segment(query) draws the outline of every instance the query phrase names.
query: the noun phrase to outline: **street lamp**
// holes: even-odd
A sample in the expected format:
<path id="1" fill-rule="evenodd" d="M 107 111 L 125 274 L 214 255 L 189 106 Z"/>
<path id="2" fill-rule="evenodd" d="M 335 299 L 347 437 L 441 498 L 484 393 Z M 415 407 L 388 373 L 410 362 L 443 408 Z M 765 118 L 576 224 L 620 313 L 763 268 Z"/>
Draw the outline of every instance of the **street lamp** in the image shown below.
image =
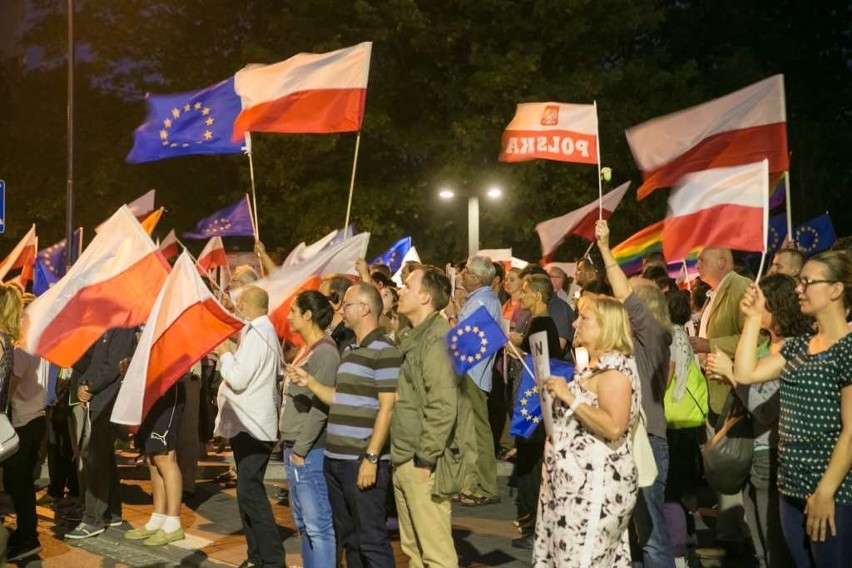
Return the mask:
<path id="1" fill-rule="evenodd" d="M 474 255 L 479 249 L 479 196 L 475 193 L 461 193 L 449 188 L 444 188 L 439 191 L 439 197 L 444 200 L 449 200 L 455 197 L 457 193 L 468 197 L 468 246 L 469 256 Z M 499 199 L 502 195 L 502 189 L 496 186 L 492 186 L 486 192 L 486 196 L 490 199 Z"/>

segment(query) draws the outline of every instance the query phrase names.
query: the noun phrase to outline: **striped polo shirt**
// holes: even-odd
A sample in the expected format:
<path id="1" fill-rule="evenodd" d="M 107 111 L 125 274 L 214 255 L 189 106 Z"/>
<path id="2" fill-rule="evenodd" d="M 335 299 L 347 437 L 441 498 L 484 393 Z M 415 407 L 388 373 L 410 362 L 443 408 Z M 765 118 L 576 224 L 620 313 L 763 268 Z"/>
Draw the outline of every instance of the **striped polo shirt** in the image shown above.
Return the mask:
<path id="1" fill-rule="evenodd" d="M 364 337 L 362 341 L 346 347 L 342 355 L 342 362 L 338 369 L 335 395 L 328 416 L 325 456 L 335 459 L 354 460 L 362 458 L 373 432 L 374 423 L 379 409 L 379 393 L 396 393 L 398 376 L 402 360 L 401 352 L 382 332 L 381 328 L 377 328 Z M 389 439 L 381 451 L 381 459 L 389 459 Z"/>

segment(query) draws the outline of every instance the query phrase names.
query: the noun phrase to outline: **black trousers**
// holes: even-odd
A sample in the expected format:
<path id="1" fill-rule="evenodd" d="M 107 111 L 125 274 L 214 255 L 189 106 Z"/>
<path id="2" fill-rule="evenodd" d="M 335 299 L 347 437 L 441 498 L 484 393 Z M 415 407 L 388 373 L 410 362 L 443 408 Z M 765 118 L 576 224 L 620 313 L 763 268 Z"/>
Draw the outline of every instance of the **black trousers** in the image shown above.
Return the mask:
<path id="1" fill-rule="evenodd" d="M 47 455 L 49 478 L 48 494 L 57 499 L 64 498 L 66 487 L 70 496 L 77 497 L 79 493 L 78 477 L 73 457 L 74 453 L 69 424 L 69 415 L 70 411 L 66 405 L 60 403 L 47 409 Z"/>
<path id="2" fill-rule="evenodd" d="M 85 489 L 85 510 L 83 521 L 96 527 L 102 527 L 113 520 L 121 519 L 122 509 L 119 480 L 115 455 L 116 427 L 110 422 L 111 406 L 91 416 L 88 444 L 82 454 L 84 476 L 87 481 Z"/>
<path id="3" fill-rule="evenodd" d="M 41 444 L 45 431 L 45 418 L 41 416 L 32 420 L 25 425 L 15 429 L 19 438 L 19 449 L 2 464 L 6 491 L 12 498 L 17 520 L 17 529 L 9 541 L 13 544 L 23 546 L 34 545 L 38 542 L 36 504 L 33 474 L 38 457 Z"/>
<path id="4" fill-rule="evenodd" d="M 237 470 L 237 499 L 240 516 L 247 542 L 248 560 L 256 566 L 283 568 L 285 566 L 282 540 L 279 534 L 264 484 L 264 478 L 274 442 L 260 441 L 243 432 L 230 439 Z"/>
<path id="5" fill-rule="evenodd" d="M 529 515 L 532 519 L 536 518 L 541 480 L 542 461 L 545 444 L 537 441 L 530 442 L 524 441 L 518 441 L 516 445 L 517 451 L 515 464 L 517 479 L 517 513 L 519 518 Z"/>

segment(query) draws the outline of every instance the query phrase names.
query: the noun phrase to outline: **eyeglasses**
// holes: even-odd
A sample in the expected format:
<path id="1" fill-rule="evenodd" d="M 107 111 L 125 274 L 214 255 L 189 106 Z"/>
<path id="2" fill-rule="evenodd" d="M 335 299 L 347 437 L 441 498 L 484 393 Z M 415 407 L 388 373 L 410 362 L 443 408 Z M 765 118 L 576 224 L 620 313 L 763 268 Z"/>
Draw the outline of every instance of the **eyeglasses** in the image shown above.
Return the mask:
<path id="1" fill-rule="evenodd" d="M 836 280 L 810 280 L 803 278 L 797 278 L 797 286 L 801 287 L 803 292 L 806 292 L 810 285 L 819 284 L 825 283 L 832 284 L 840 282 Z"/>

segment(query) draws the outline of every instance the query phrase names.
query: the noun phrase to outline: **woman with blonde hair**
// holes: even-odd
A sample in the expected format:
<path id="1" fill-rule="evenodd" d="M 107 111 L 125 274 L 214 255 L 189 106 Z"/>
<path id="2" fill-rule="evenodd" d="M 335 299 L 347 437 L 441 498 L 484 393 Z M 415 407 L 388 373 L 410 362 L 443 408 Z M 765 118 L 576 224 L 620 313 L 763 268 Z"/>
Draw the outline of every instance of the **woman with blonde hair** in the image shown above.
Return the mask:
<path id="1" fill-rule="evenodd" d="M 555 397 L 553 404 L 553 432 L 546 446 L 533 560 L 534 566 L 585 567 L 591 566 L 628 567 L 631 563 L 627 529 L 637 496 L 637 473 L 627 433 L 640 408 L 641 389 L 633 355 L 634 349 L 628 315 L 621 302 L 610 297 L 587 294 L 578 301 L 579 316 L 575 322 L 575 344 L 589 351 L 589 367 L 578 371 L 570 384 L 563 377 L 551 377 L 545 383 L 546 390 Z"/>

